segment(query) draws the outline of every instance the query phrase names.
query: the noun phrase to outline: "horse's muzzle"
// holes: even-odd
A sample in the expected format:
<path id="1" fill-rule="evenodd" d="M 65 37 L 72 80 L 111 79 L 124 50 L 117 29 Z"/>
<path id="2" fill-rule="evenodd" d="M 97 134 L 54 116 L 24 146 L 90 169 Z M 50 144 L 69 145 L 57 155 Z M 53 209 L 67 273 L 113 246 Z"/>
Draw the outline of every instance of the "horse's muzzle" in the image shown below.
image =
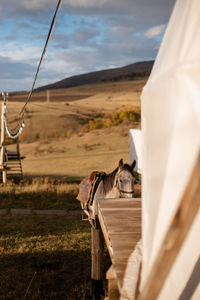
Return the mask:
<path id="1" fill-rule="evenodd" d="M 134 196 L 134 191 L 126 191 L 120 190 L 120 193 L 122 197 L 123 195 L 121 194 L 124 194 L 124 197 L 127 198 L 133 198 Z"/>

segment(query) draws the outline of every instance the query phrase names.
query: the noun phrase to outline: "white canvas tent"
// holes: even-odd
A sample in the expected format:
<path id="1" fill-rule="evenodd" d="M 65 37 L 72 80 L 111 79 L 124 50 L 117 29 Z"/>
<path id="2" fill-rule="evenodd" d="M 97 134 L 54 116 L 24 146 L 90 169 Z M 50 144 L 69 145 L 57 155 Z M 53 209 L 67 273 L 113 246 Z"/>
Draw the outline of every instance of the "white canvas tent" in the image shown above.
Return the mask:
<path id="1" fill-rule="evenodd" d="M 141 136 L 141 130 L 139 129 L 130 129 L 129 132 L 129 142 L 130 160 L 130 164 L 132 164 L 135 159 L 136 161 L 136 165 L 135 169 L 140 175 L 142 172 L 142 154 L 141 147 L 142 149 Z"/>
<path id="2" fill-rule="evenodd" d="M 148 275 L 157 256 L 160 246 L 168 228 L 171 220 L 178 206 L 196 161 L 200 148 L 200 0 L 177 0 L 151 74 L 142 94 L 142 116 L 143 164 L 142 168 L 143 174 L 143 206 L 142 210 L 143 218 L 143 256 L 141 282 L 140 289 L 142 290 L 147 280 Z M 184 290 L 195 271 L 199 267 L 198 263 L 200 254 L 200 214 L 199 210 L 190 231 L 182 248 L 163 287 L 158 299 L 162 300 L 191 299 L 196 300 L 200 299 L 200 270 L 196 273 L 196 284 L 184 299 Z"/>

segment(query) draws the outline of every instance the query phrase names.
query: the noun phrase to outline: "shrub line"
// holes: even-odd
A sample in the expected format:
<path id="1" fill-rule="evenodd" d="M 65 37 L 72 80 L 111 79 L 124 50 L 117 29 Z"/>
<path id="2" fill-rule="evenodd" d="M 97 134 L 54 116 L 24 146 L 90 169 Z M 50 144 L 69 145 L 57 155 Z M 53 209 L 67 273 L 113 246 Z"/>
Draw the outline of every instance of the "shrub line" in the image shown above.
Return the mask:
<path id="1" fill-rule="evenodd" d="M 33 209 L 20 209 L 9 208 L 5 209 L 0 209 L 0 216 L 9 215 L 61 215 L 68 215 L 76 213 L 80 213 L 81 215 L 82 211 L 79 211 L 75 210 L 69 211 L 61 209 L 39 209 L 41 210 Z"/>

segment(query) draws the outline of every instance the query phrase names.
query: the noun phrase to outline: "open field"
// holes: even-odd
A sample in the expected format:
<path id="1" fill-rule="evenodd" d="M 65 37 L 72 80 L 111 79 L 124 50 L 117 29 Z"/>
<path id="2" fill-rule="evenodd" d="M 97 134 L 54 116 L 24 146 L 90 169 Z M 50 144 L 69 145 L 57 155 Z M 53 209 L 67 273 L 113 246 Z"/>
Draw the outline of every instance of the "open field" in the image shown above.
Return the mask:
<path id="1" fill-rule="evenodd" d="M 50 102 L 45 102 L 45 92 L 41 97 L 34 95 L 35 99 L 28 104 L 25 119 L 26 126 L 20 138 L 21 142 L 20 146 L 21 154 L 26 157 L 23 161 L 23 166 L 25 177 L 25 186 L 21 186 L 10 183 L 6 186 L 0 186 L 0 208 L 59 209 L 80 211 L 80 204 L 75 200 L 78 190 L 78 185 L 82 177 L 89 175 L 93 170 L 110 172 L 117 167 L 120 158 L 124 158 L 124 161 L 129 162 L 129 142 L 128 129 L 133 128 L 140 128 L 140 122 L 124 120 L 117 126 L 111 126 L 94 130 L 84 130 L 84 126 L 91 120 L 100 117 L 106 118 L 119 108 L 131 104 L 137 111 L 140 107 L 139 95 L 146 80 L 139 80 L 130 82 L 104 83 L 78 87 L 72 89 L 51 91 L 51 97 Z M 10 215 L 0 216 L 0 226 L 1 230 L 0 241 L 0 299 L 53 299 L 88 300 L 92 299 L 90 288 L 90 228 L 89 223 L 81 220 L 80 212 L 59 216 L 16 216 Z M 18 101 L 8 103 L 8 119 L 10 127 L 14 127 L 17 121 L 16 117 L 23 104 L 19 99 L 14 99 Z M 105 253 L 105 271 L 109 266 L 109 259 Z M 141 187 L 137 184 L 136 191 L 139 197 Z M 54 98 L 53 93 L 60 93 L 59 98 Z M 9 145 L 9 149 L 14 149 L 16 145 Z"/>
<path id="2" fill-rule="evenodd" d="M 109 102 L 116 102 L 116 98 L 119 102 L 120 98 L 122 102 L 126 101 L 125 98 L 127 99 L 131 97 L 132 105 L 134 100 L 138 101 L 138 94 L 140 94 L 143 86 L 147 79 L 147 77 L 143 78 L 140 78 L 136 80 L 130 81 L 107 82 L 103 82 L 91 84 L 82 85 L 77 87 L 72 88 L 62 89 L 49 90 L 50 101 L 57 102 L 55 101 L 64 102 L 72 102 L 85 99 L 85 102 L 87 102 L 87 99 L 91 98 L 95 99 L 95 97 L 101 95 L 101 103 L 107 100 L 106 104 L 109 105 Z M 31 102 L 45 102 L 48 100 L 47 95 L 47 91 L 35 91 L 32 95 Z M 23 102 L 26 100 L 28 94 L 23 92 L 19 92 L 15 93 L 10 93 L 9 98 L 10 101 Z"/>
<path id="3" fill-rule="evenodd" d="M 138 127 L 141 125 L 128 122 L 123 122 L 120 126 L 105 128 L 88 132 L 82 132 L 82 127 L 95 117 L 101 114 L 105 115 L 113 112 L 118 108 L 130 104 L 136 109 L 140 109 L 140 103 L 139 96 L 146 79 L 141 79 L 133 82 L 104 83 L 88 85 L 74 88 L 66 89 L 64 93 L 74 96 L 78 94 L 92 95 L 85 99 L 68 102 L 49 102 L 30 102 L 27 107 L 25 122 L 26 126 L 21 136 L 21 154 L 27 156 L 23 163 L 24 171 L 26 175 L 43 175 L 66 176 L 66 178 L 78 178 L 87 175 L 94 170 L 104 170 L 108 172 L 115 168 L 120 158 L 122 157 L 129 162 L 129 141 L 128 132 L 129 128 Z M 8 121 L 11 128 L 16 125 L 16 118 L 23 104 L 18 102 L 8 102 Z M 64 91 L 56 90 L 51 93 L 59 93 Z"/>

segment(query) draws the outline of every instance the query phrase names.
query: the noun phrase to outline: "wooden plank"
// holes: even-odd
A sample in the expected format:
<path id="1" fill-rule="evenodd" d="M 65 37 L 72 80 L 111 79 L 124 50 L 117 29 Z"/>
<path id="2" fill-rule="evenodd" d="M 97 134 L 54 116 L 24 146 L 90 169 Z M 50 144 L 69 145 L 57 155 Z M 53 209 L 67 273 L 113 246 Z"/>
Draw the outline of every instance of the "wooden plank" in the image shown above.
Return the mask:
<path id="1" fill-rule="evenodd" d="M 140 208 L 141 206 L 141 199 L 139 198 L 134 198 L 132 199 L 127 199 L 129 200 L 121 199 L 113 199 L 99 200 L 99 202 L 101 209 L 108 208 Z"/>
<path id="2" fill-rule="evenodd" d="M 100 223 L 103 228 L 103 231 L 107 246 L 108 247 L 113 247 L 112 240 L 112 236 L 114 244 L 117 239 L 122 239 L 123 241 L 128 238 L 129 239 L 136 237 L 136 242 L 138 241 L 141 236 L 141 209 L 135 208 L 137 209 L 131 210 L 131 211 L 127 209 L 125 210 L 119 211 L 119 209 L 112 208 L 112 209 L 108 211 L 108 210 L 101 207 L 103 201 L 99 202 L 99 215 Z M 121 199 L 121 203 L 120 206 L 122 207 L 124 203 Z M 127 203 L 131 203 L 130 200 L 128 201 L 124 201 Z M 116 237 L 116 233 L 119 233 L 119 236 Z M 112 250 L 111 257 L 113 256 L 113 248 Z M 115 200 L 110 200 L 108 201 L 112 202 Z M 133 246 L 134 248 L 135 242 L 135 241 L 134 241 Z M 129 246 L 126 243 L 125 247 Z M 106 199 L 104 202 L 105 203 Z"/>
<path id="3" fill-rule="evenodd" d="M 123 248 L 119 249 L 118 250 L 117 252 L 115 248 L 113 251 L 113 253 L 112 262 L 114 263 L 118 262 L 120 260 L 124 260 L 128 259 L 129 255 L 130 256 L 134 249 L 136 245 L 131 249 L 130 248 L 128 249 Z"/>
<path id="4" fill-rule="evenodd" d="M 137 218 L 131 219 L 132 218 L 123 219 L 119 219 L 117 223 L 117 221 L 116 218 L 109 218 L 111 219 L 107 218 L 108 219 L 104 218 L 104 219 L 106 223 L 108 228 L 109 227 L 111 229 L 116 228 L 116 231 L 119 231 L 121 226 L 124 226 L 122 227 L 126 228 L 126 224 L 127 224 L 127 229 L 128 227 L 130 228 L 134 228 L 134 226 L 135 226 L 139 227 L 141 223 L 141 218 Z M 127 223 L 128 221 L 129 223 L 128 225 Z"/>
<path id="5" fill-rule="evenodd" d="M 115 221 L 116 220 L 116 216 L 120 217 L 124 217 L 124 215 L 127 219 L 130 215 L 130 217 L 135 216 L 139 216 L 140 218 L 141 214 L 141 209 L 139 208 L 135 209 L 129 209 L 131 210 L 125 209 L 121 209 L 117 210 L 113 209 L 107 210 L 103 209 L 101 210 L 103 213 L 105 217 L 109 217 L 109 218 L 113 216 L 115 217 Z"/>
<path id="6" fill-rule="evenodd" d="M 124 249 L 129 250 L 133 250 L 135 246 L 141 237 L 141 234 L 136 234 L 132 235 L 132 234 L 128 236 L 127 233 L 125 236 L 121 235 L 110 235 L 110 238 L 111 244 L 114 250 L 114 256 L 116 252 L 120 252 L 119 251 Z"/>
<path id="7" fill-rule="evenodd" d="M 113 224 L 116 225 L 118 224 L 119 225 L 125 225 L 129 222 L 130 225 L 135 224 L 135 223 L 139 225 L 141 222 L 141 217 L 137 215 L 126 215 L 126 218 L 125 216 L 120 214 L 119 217 L 119 218 L 117 221 L 118 216 L 116 215 L 111 215 L 110 218 L 108 214 L 108 216 L 104 216 L 104 219 L 108 227 L 109 226 Z"/>
<path id="8" fill-rule="evenodd" d="M 101 199 L 99 199 L 98 202 L 105 203 L 111 202 L 115 202 L 118 203 L 116 202 L 122 203 L 131 202 L 129 203 L 136 201 L 141 201 L 142 198 L 105 198 L 107 199 L 103 198 Z"/>
<path id="9" fill-rule="evenodd" d="M 114 215 L 115 216 L 119 216 L 117 217 L 122 216 L 122 217 L 124 216 L 126 217 L 134 215 L 138 216 L 139 215 L 140 217 L 141 208 L 131 208 L 133 209 L 126 208 L 114 209 L 116 208 L 104 209 L 101 208 L 101 210 L 104 214 L 105 217 L 108 216 L 110 217 Z"/>
<path id="10" fill-rule="evenodd" d="M 126 224 L 122 225 L 117 228 L 116 227 L 116 226 L 112 224 L 110 225 L 108 230 L 108 234 L 111 234 L 116 232 L 118 233 L 122 232 L 126 233 L 131 232 L 140 233 L 141 235 L 141 224 L 140 226 L 138 222 L 136 223 L 134 223 L 134 227 L 133 228 L 133 224 L 128 224 L 126 227 Z"/>
<path id="11" fill-rule="evenodd" d="M 137 239 L 141 237 L 141 234 L 140 233 L 130 232 L 124 233 L 126 232 L 114 232 L 110 235 L 112 236 L 112 241 L 119 241 L 119 239 L 122 243 L 127 241 L 130 242 L 133 240 Z"/>
<path id="12" fill-rule="evenodd" d="M 119 290 L 120 290 L 123 284 L 123 280 L 125 272 L 125 268 L 124 270 L 119 270 L 118 271 L 117 266 L 113 265 L 114 269 L 116 270 L 116 274 L 118 286 Z"/>
<path id="13" fill-rule="evenodd" d="M 102 211 L 103 215 L 104 215 L 104 219 L 110 223 L 114 223 L 118 222 L 125 223 L 129 220 L 135 221 L 139 221 L 140 223 L 141 219 L 141 214 L 140 212 L 132 213 L 124 213 L 126 214 L 121 213 L 117 214 L 118 213 L 112 213 L 114 212 L 107 213 Z"/>
<path id="14" fill-rule="evenodd" d="M 129 256 L 130 256 L 141 236 L 141 199 L 115 199 L 109 200 L 105 199 L 98 202 L 98 216 L 104 237 L 110 256 L 112 263 L 113 269 L 115 272 L 117 281 L 117 285 L 120 290 L 123 282 L 123 278 Z M 112 289 L 111 285 L 109 289 Z"/>
<path id="15" fill-rule="evenodd" d="M 126 268 L 127 264 L 127 260 L 126 263 L 113 263 L 112 267 L 117 280 L 118 289 L 120 290 L 123 284 L 123 281 Z"/>
<path id="16" fill-rule="evenodd" d="M 117 269 L 117 272 L 124 272 L 126 268 L 127 264 L 127 261 L 122 262 L 124 263 L 120 262 L 122 263 L 117 262 L 113 264 L 116 271 Z"/>
<path id="17" fill-rule="evenodd" d="M 106 274 L 106 278 L 108 281 L 108 299 L 111 300 L 118 300 L 120 296 L 119 293 L 119 291 L 116 278 L 116 274 L 114 269 L 112 265 L 107 272 Z"/>
<path id="18" fill-rule="evenodd" d="M 106 245 L 109 252 L 109 254 L 112 260 L 113 252 L 112 247 L 109 236 L 108 235 L 107 227 L 104 221 L 103 215 L 102 214 L 100 209 L 98 212 L 98 218 L 102 231 Z"/>
<path id="19" fill-rule="evenodd" d="M 140 207 L 137 208 L 133 207 L 128 208 L 124 207 L 126 208 L 119 207 L 115 208 L 117 207 L 112 208 L 114 207 L 110 208 L 112 207 L 108 208 L 104 208 L 102 209 L 105 213 L 109 213 L 111 211 L 118 213 L 119 212 L 124 212 L 122 211 L 128 212 L 135 211 L 136 209 L 140 210 Z"/>
<path id="20" fill-rule="evenodd" d="M 196 216 L 199 211 L 200 205 L 200 152 L 198 158 L 191 176 L 178 207 L 169 227 L 161 246 L 156 259 L 152 267 L 149 275 L 147 279 L 146 284 L 138 298 L 138 300 L 155 300 L 158 296 L 173 265 L 176 258 L 179 253 Z"/>
<path id="21" fill-rule="evenodd" d="M 126 251 L 130 250 L 133 251 L 133 250 L 139 239 L 139 238 L 134 240 L 134 241 L 129 242 L 127 241 L 122 244 L 120 240 L 113 241 L 111 236 L 111 244 L 114 250 L 114 254 L 120 251 L 123 251 L 125 249 Z"/>

